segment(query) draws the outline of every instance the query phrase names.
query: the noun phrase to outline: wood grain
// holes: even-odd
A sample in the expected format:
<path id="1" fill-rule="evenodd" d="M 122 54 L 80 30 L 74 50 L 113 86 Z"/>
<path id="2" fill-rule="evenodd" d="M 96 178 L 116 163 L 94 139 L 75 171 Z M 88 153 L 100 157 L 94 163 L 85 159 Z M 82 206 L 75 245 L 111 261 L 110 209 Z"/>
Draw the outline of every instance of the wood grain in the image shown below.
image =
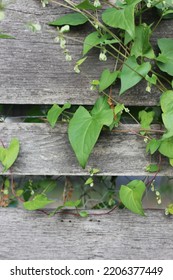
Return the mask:
<path id="1" fill-rule="evenodd" d="M 4 32 L 9 33 L 15 36 L 17 40 L 1 40 L 0 49 L 0 63 L 1 67 L 0 78 L 0 102 L 6 104 L 10 103 L 15 104 L 52 104 L 54 103 L 63 104 L 68 101 L 74 104 L 93 104 L 98 96 L 97 92 L 90 91 L 90 82 L 94 79 L 98 79 L 105 65 L 112 71 L 114 65 L 111 59 L 104 63 L 98 61 L 99 54 L 98 50 L 91 51 L 88 55 L 88 61 L 82 67 L 82 74 L 77 75 L 73 69 L 76 61 L 81 57 L 82 49 L 82 44 L 68 39 L 68 48 L 73 58 L 72 62 L 65 62 L 65 58 L 63 53 L 58 44 L 53 41 L 56 36 L 56 29 L 47 25 L 48 22 L 54 20 L 60 15 L 69 12 L 67 9 L 61 8 L 54 5 L 50 5 L 45 10 L 41 6 L 40 1 L 36 0 L 24 1 L 26 0 L 16 0 L 14 4 L 7 6 L 6 18 L 1 24 L 1 28 Z M 146 81 L 139 84 L 121 97 L 118 95 L 119 91 L 119 85 L 113 91 L 113 95 L 116 100 L 127 105 L 133 105 L 152 106 L 158 104 L 160 94 L 153 86 L 152 93 L 145 93 Z M 167 38 L 172 36 L 172 21 L 163 21 L 152 39 L 154 46 L 158 37 L 165 37 L 165 29 Z M 88 24 L 84 27 L 73 29 L 70 36 L 82 42 L 88 31 Z M 28 30 L 27 24 L 30 22 L 40 22 L 42 26 L 42 31 L 35 34 Z"/>
<path id="2" fill-rule="evenodd" d="M 56 259 L 58 260 L 63 259 L 67 260 L 76 259 L 115 259 L 144 259 L 148 260 L 153 259 L 173 259 L 173 219 L 164 216 L 164 211 L 158 210 L 146 211 L 147 217 L 138 216 L 125 210 L 117 210 L 110 215 L 100 216 L 93 216 L 86 218 L 79 218 L 68 215 L 59 215 L 49 218 L 42 213 L 38 212 L 34 212 L 30 213 L 20 209 L 0 209 L 0 237 L 0 260 L 11 259 Z M 93 212 L 96 213 L 103 213 L 103 210 Z"/>
<path id="3" fill-rule="evenodd" d="M 68 141 L 67 130 L 67 126 L 62 124 L 58 124 L 55 129 L 51 129 L 48 124 L 12 123 L 8 125 L 0 123 L 1 139 L 7 147 L 12 137 L 16 137 L 19 138 L 21 145 L 20 155 L 13 167 L 13 175 L 89 175 L 88 171 L 91 167 L 100 169 L 100 175 L 129 175 L 133 176 L 144 175 L 149 175 L 145 172 L 145 168 L 151 161 L 150 157 L 146 155 L 145 148 L 145 144 L 142 138 L 137 136 L 134 132 L 138 127 L 134 125 L 128 126 L 132 133 L 122 133 L 118 131 L 111 133 L 107 131 L 103 132 L 91 155 L 87 166 L 85 170 L 80 167 Z M 162 169 L 159 175 L 172 176 L 172 167 L 169 167 L 168 160 L 163 158 L 162 161 Z M 156 158 L 152 160 L 152 163 L 158 162 L 157 155 Z M 119 128 L 125 130 L 126 129 L 126 125 Z"/>

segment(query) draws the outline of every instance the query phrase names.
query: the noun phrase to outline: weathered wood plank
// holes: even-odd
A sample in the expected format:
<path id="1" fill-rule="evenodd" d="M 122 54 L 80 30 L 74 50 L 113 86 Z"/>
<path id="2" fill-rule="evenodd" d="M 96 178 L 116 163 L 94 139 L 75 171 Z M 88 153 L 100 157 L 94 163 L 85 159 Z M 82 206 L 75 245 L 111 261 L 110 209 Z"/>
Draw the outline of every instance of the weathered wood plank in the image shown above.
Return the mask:
<path id="1" fill-rule="evenodd" d="M 0 259 L 64 259 L 68 260 L 73 259 L 148 259 L 173 259 L 173 227 L 172 218 L 164 217 L 164 211 L 146 210 L 147 217 L 141 217 L 124 210 L 116 211 L 109 215 L 101 216 L 92 216 L 85 219 L 74 217 L 70 215 L 59 215 L 49 218 L 42 213 L 38 212 L 30 213 L 20 209 L 0 209 L 0 248 Z M 93 213 L 103 213 L 103 211 L 96 211 Z"/>
<path id="2" fill-rule="evenodd" d="M 53 40 L 56 35 L 55 28 L 47 27 L 47 22 L 53 20 L 60 14 L 67 12 L 64 8 L 58 8 L 52 5 L 45 9 L 41 8 L 39 1 L 35 0 L 31 0 L 27 2 L 23 0 L 17 0 L 14 4 L 8 6 L 6 19 L 2 22 L 1 27 L 5 32 L 12 34 L 16 36 L 16 40 L 1 40 L 0 49 L 0 62 L 1 66 L 0 81 L 0 103 L 37 104 L 51 104 L 55 103 L 62 104 L 68 101 L 74 104 L 93 104 L 97 97 L 97 93 L 90 92 L 90 81 L 99 77 L 102 70 L 105 66 L 105 63 L 98 62 L 98 50 L 90 52 L 88 61 L 82 68 L 82 75 L 77 75 L 73 69 L 75 63 L 80 57 L 82 50 L 82 46 L 78 43 L 69 40 L 68 44 L 68 48 L 73 57 L 73 62 L 69 63 L 65 61 L 64 55 L 59 47 Z M 114 91 L 114 96 L 117 101 L 125 103 L 127 105 L 142 105 L 146 106 L 158 104 L 159 98 L 159 94 L 157 90 L 153 88 L 152 93 L 145 93 L 146 83 L 140 84 L 121 97 L 118 96 L 118 86 Z M 155 44 L 158 37 L 165 37 L 166 30 L 166 37 L 172 37 L 172 21 L 163 21 L 160 28 L 156 32 L 153 42 Z M 31 33 L 25 25 L 29 22 L 38 22 L 43 25 L 42 31 L 35 34 Z M 88 26 L 73 31 L 71 36 L 83 41 Z M 108 68 L 113 69 L 113 65 L 110 58 L 106 64 Z"/>
<path id="3" fill-rule="evenodd" d="M 137 136 L 133 132 L 137 127 L 134 125 L 130 126 L 131 134 L 118 132 L 103 132 L 89 160 L 86 170 L 81 169 L 78 163 L 69 143 L 67 135 L 67 129 L 66 125 L 58 124 L 55 129 L 51 129 L 47 124 L 14 123 L 7 126 L 7 124 L 1 123 L 0 125 L 1 139 L 6 146 L 12 137 L 18 137 L 21 144 L 21 148 L 20 155 L 13 168 L 13 173 L 17 175 L 88 175 L 88 169 L 92 167 L 100 169 L 100 175 L 132 175 L 130 176 L 146 175 L 145 168 L 150 162 L 150 157 L 146 155 L 145 148 L 145 144 L 142 138 Z M 162 170 L 159 175 L 173 176 L 173 169 L 169 165 L 167 159 L 162 159 Z M 151 162 L 157 162 L 158 158 L 157 158 Z M 126 129 L 123 125 L 122 129 Z"/>

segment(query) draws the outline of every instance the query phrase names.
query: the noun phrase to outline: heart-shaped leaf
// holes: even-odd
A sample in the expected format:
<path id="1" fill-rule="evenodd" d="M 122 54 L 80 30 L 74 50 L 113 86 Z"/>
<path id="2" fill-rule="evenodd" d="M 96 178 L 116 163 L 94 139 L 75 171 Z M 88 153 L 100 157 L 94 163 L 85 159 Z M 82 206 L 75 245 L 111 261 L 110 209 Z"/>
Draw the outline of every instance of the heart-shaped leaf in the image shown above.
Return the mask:
<path id="1" fill-rule="evenodd" d="M 50 124 L 52 128 L 54 127 L 59 117 L 62 113 L 65 110 L 70 108 L 71 106 L 71 104 L 69 103 L 67 103 L 63 105 L 63 107 L 58 106 L 57 104 L 54 104 L 48 112 L 47 117 L 47 119 Z"/>
<path id="2" fill-rule="evenodd" d="M 110 69 L 105 69 L 102 73 L 100 78 L 99 85 L 99 92 L 103 91 L 104 90 L 113 84 L 117 78 L 119 74 L 119 71 L 115 71 L 111 73 L 109 70 Z"/>
<path id="3" fill-rule="evenodd" d="M 140 65 L 137 62 L 135 57 L 133 56 L 127 59 L 124 64 L 122 70 L 120 77 L 121 79 L 121 87 L 120 94 L 124 93 L 124 92 L 138 83 L 147 75 L 151 68 L 151 64 L 149 62 L 145 62 Z"/>
<path id="4" fill-rule="evenodd" d="M 10 144 L 8 148 L 0 147 L 0 160 L 4 168 L 3 172 L 5 172 L 13 165 L 17 158 L 19 153 L 20 143 L 19 145 L 19 140 L 17 138 L 13 138 L 10 143 Z"/>
<path id="5" fill-rule="evenodd" d="M 113 119 L 113 112 L 110 108 L 107 102 L 107 99 L 101 96 L 97 101 L 93 109 L 90 114 L 83 106 L 79 107 L 75 113 L 69 124 L 68 132 L 69 140 L 77 158 L 81 166 L 85 168 L 87 161 L 92 150 L 100 134 L 103 124 L 108 126 L 112 123 Z"/>
<path id="6" fill-rule="evenodd" d="M 137 214 L 144 216 L 144 211 L 142 207 L 142 201 L 141 201 L 146 188 L 144 183 L 142 181 L 138 180 L 134 180 L 129 183 L 130 184 L 124 185 L 122 185 L 119 192 L 120 199 L 126 208 Z"/>

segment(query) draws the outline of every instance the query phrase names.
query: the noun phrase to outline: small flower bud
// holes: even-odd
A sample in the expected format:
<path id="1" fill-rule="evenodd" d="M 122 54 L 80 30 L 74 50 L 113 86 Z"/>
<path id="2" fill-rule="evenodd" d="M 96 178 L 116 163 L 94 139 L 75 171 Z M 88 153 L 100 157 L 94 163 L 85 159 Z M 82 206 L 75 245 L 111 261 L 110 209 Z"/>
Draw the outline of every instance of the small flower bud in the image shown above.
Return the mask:
<path id="1" fill-rule="evenodd" d="M 55 37 L 54 41 L 55 43 L 59 43 L 60 39 L 58 35 L 57 37 Z"/>
<path id="2" fill-rule="evenodd" d="M 75 65 L 74 70 L 76 73 L 80 73 L 80 70 L 78 65 Z"/>
<path id="3" fill-rule="evenodd" d="M 63 50 L 64 49 L 66 44 L 66 40 L 63 38 L 61 38 L 60 41 L 60 46 Z"/>
<path id="4" fill-rule="evenodd" d="M 61 33 L 69 32 L 70 30 L 70 26 L 68 25 L 63 25 L 65 26 L 61 27 L 60 32 Z"/>
<path id="5" fill-rule="evenodd" d="M 99 0 L 95 0 L 94 3 L 94 5 L 96 8 L 101 6 L 101 4 Z"/>
<path id="6" fill-rule="evenodd" d="M 72 59 L 71 55 L 70 55 L 67 53 L 65 57 L 66 61 L 71 61 Z"/>
<path id="7" fill-rule="evenodd" d="M 106 61 L 107 59 L 107 57 L 105 53 L 103 52 L 101 52 L 99 56 L 99 60 L 102 61 Z"/>

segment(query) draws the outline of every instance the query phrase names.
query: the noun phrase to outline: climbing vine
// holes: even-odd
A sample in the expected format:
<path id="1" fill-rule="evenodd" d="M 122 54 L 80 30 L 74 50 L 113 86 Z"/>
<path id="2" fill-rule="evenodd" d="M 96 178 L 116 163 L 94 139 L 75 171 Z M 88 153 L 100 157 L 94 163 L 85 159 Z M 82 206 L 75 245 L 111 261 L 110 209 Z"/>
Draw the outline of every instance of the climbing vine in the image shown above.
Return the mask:
<path id="1" fill-rule="evenodd" d="M 83 105 L 78 108 L 69 122 L 68 133 L 69 141 L 81 167 L 85 168 L 89 157 L 99 137 L 101 130 L 105 126 L 112 130 L 118 127 L 121 122 L 122 113 L 125 112 L 131 116 L 140 126 L 136 134 L 143 137 L 146 144 L 146 152 L 152 155 L 158 152 L 168 158 L 170 165 L 173 165 L 173 98 L 172 82 L 173 74 L 173 39 L 169 38 L 158 38 L 157 43 L 157 47 L 153 48 L 151 42 L 151 38 L 161 22 L 161 21 L 173 18 L 173 6 L 170 0 L 165 1 L 151 0 L 147 1 L 135 0 L 111 1 L 101 1 L 97 0 L 93 1 L 85 0 L 79 3 L 68 0 L 60 1 L 49 1 L 63 7 L 69 8 L 69 13 L 59 17 L 48 24 L 57 27 L 57 34 L 55 41 L 59 43 L 65 55 L 66 61 L 71 61 L 72 57 L 66 43 L 68 36 L 71 27 L 90 23 L 92 29 L 83 41 L 83 50 L 82 55 L 75 65 L 73 70 L 79 75 L 81 71 L 80 67 L 87 59 L 87 54 L 94 48 L 100 49 L 98 59 L 104 63 L 110 55 L 113 59 L 113 70 L 111 71 L 106 65 L 98 80 L 94 79 L 90 81 L 91 85 L 91 90 L 97 90 L 99 95 L 93 108 L 89 112 Z M 120 84 L 119 95 L 125 95 L 127 91 L 143 80 L 144 80 L 146 85 L 146 91 L 150 93 L 153 86 L 160 92 L 160 105 L 163 128 L 159 130 L 161 137 L 153 137 L 154 129 L 150 126 L 155 119 L 156 112 L 152 109 L 140 111 L 137 120 L 131 113 L 129 109 L 125 105 L 118 102 L 112 97 L 112 86 Z M 138 214 L 144 215 L 141 202 L 144 193 L 146 189 L 146 185 L 141 180 L 135 180 L 125 186 L 121 186 L 119 196 L 122 203 L 129 209 Z M 161 159 L 158 164 L 151 164 L 146 167 L 146 171 L 159 173 L 161 166 Z M 147 14 L 151 9 L 158 13 L 152 23 L 147 23 Z M 55 121 L 50 121 L 50 115 L 51 111 L 49 111 L 49 122 L 54 125 Z M 42 1 L 43 5 L 48 4 L 48 1 Z M 57 113 L 59 115 L 61 108 Z"/>
<path id="2" fill-rule="evenodd" d="M 173 166 L 173 50 L 173 38 L 158 38 L 157 42 L 157 46 L 153 47 L 151 39 L 155 31 L 163 20 L 171 20 L 173 17 L 173 6 L 171 0 L 116 0 L 103 1 L 95 0 L 91 1 L 87 0 L 82 1 L 60 0 L 41 0 L 42 6 L 46 8 L 47 5 L 51 4 L 69 9 L 67 14 L 59 17 L 49 22 L 48 25 L 56 28 L 57 32 L 55 42 L 59 44 L 63 52 L 66 61 L 73 63 L 73 58 L 67 46 L 67 40 L 69 36 L 70 29 L 87 24 L 92 25 L 82 43 L 83 47 L 82 55 L 74 65 L 74 70 L 78 76 L 82 70 L 82 64 L 86 63 L 88 53 L 94 48 L 99 49 L 98 60 L 105 64 L 105 68 L 100 74 L 99 79 L 93 78 L 90 82 L 90 89 L 94 91 L 98 92 L 98 97 L 92 109 L 89 110 L 83 106 L 79 106 L 75 112 L 66 115 L 65 112 L 70 109 L 71 104 L 67 103 L 62 107 L 56 104 L 54 104 L 47 114 L 47 119 L 53 129 L 61 114 L 65 114 L 69 123 L 68 128 L 68 135 L 69 141 L 79 163 L 82 168 L 86 168 L 87 162 L 91 154 L 103 128 L 116 131 L 117 127 L 121 124 L 121 119 L 124 112 L 138 124 L 138 130 L 135 131 L 136 135 L 143 137 L 146 147 L 146 152 L 152 156 L 156 152 L 160 154 L 158 164 L 151 164 L 146 167 L 146 171 L 155 174 L 152 180 L 147 183 L 140 180 L 134 180 L 126 185 L 122 185 L 119 192 L 119 200 L 125 207 L 138 214 L 144 215 L 144 211 L 142 205 L 142 199 L 147 186 L 154 187 L 154 179 L 161 169 L 161 156 L 167 157 L 171 166 Z M 119 96 L 125 95 L 128 90 L 133 88 L 142 81 L 145 85 L 145 90 L 151 94 L 152 87 L 155 87 L 160 94 L 160 118 L 162 121 L 162 128 L 157 130 L 150 125 L 155 121 L 157 112 L 151 108 L 141 110 L 136 118 L 127 106 L 122 103 L 116 101 L 112 93 L 115 84 L 119 90 Z M 52 202 L 44 192 L 37 195 L 31 200 L 24 202 L 25 209 L 32 210 L 41 208 Z M 5 169 L 16 159 L 17 153 L 11 160 L 10 164 L 4 163 L 4 156 L 9 154 L 2 146 L 1 151 L 1 161 Z M 78 200 L 74 202 L 67 202 L 57 210 L 70 206 L 77 208 L 80 204 Z M 149 23 L 147 14 L 152 10 L 158 15 Z M 30 30 L 35 31 L 40 30 L 41 26 L 38 24 L 30 24 Z M 109 69 L 105 63 L 108 57 L 112 57 L 112 69 Z M 173 209 L 172 203 L 166 209 L 166 214 L 172 214 Z M 88 180 L 88 184 L 93 184 L 93 179 L 91 175 Z M 11 35 L 0 34 L 0 38 L 7 38 Z M 3 18 L 3 8 L 0 7 L 0 17 Z M 156 194 L 158 198 L 158 203 L 161 202 L 160 194 Z M 81 212 L 80 216 L 87 216 L 87 213 Z M 153 136 L 157 131 L 157 137 Z"/>

